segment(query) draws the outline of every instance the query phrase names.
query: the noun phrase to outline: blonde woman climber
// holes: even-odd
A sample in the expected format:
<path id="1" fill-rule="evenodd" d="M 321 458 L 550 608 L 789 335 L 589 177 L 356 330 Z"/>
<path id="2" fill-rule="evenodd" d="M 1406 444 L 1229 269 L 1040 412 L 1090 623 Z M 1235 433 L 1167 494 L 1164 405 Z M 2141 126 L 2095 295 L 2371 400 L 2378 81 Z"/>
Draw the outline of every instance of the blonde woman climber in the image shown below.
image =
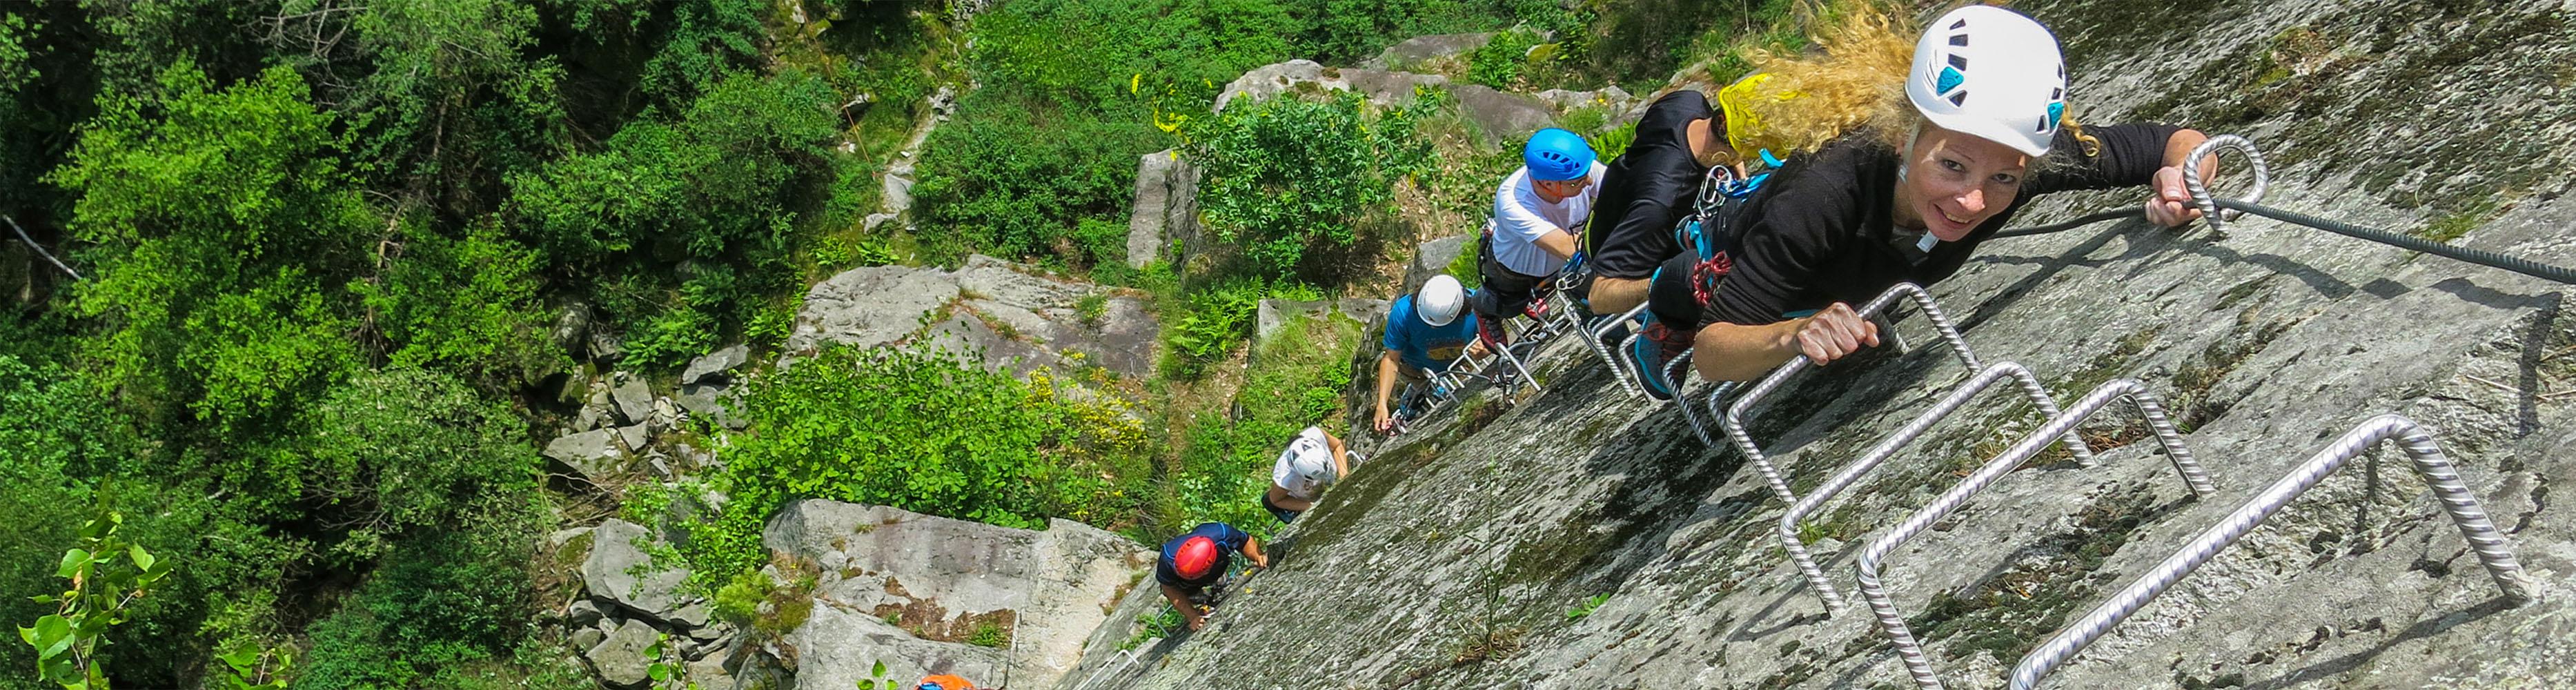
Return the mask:
<path id="1" fill-rule="evenodd" d="M 1880 343 L 1876 327 L 1852 308 L 1901 280 L 1928 285 L 1952 275 L 1983 241 L 2038 195 L 2057 191 L 2149 186 L 2144 215 L 2159 226 L 2178 226 L 2196 218 L 2178 167 L 2204 136 L 2195 130 L 2160 124 L 2127 124 L 2081 128 L 2065 117 L 2067 81 L 2057 40 L 2045 27 L 2023 15 L 1996 7 L 1968 6 L 1941 15 L 1919 35 L 1908 58 L 1889 23 L 1864 10 L 1826 39 L 1823 57 L 1763 57 L 1756 68 L 1773 75 L 1758 88 L 1796 97 L 1753 98 L 1772 140 L 1763 148 L 1800 152 L 1749 197 L 1709 220 L 1722 226 L 1715 256 L 1679 256 L 1662 268 L 1649 289 L 1650 323 L 1632 354 L 1643 372 L 1660 372 L 1667 357 L 1691 347 L 1696 371 L 1709 380 L 1747 381 L 1800 354 L 1823 366 Z"/>

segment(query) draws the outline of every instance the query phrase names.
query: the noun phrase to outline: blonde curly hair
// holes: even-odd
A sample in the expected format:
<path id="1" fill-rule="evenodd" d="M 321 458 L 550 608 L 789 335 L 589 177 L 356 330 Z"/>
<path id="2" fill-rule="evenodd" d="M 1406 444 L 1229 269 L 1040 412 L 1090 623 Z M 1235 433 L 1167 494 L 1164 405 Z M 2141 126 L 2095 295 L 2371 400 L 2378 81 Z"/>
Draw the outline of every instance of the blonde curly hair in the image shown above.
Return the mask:
<path id="1" fill-rule="evenodd" d="M 1753 75 L 1720 91 L 1719 99 L 1727 114 L 1729 143 L 1748 160 L 1765 148 L 1780 156 L 1815 150 L 1828 142 L 1866 128 L 1890 148 L 1901 150 L 1924 120 L 1908 100 L 1904 89 L 1919 28 L 1879 0 L 1862 0 L 1833 11 L 1810 9 L 1824 26 L 1808 38 L 1817 48 L 1790 54 L 1757 49 L 1749 54 Z M 2086 157 L 2099 155 L 2099 141 L 2083 132 L 2072 113 L 2062 118 L 2062 125 L 2080 141 Z"/>

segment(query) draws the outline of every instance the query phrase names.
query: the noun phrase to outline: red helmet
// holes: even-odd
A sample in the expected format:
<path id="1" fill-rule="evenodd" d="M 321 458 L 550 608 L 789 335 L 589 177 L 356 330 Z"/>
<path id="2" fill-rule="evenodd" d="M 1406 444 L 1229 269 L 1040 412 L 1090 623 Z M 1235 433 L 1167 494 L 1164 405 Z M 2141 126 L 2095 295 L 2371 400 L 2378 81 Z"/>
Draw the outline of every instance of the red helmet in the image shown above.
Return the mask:
<path id="1" fill-rule="evenodd" d="M 1217 546 L 1213 539 L 1205 536 L 1194 536 L 1184 541 L 1176 551 L 1173 566 L 1174 571 L 1184 579 L 1195 580 L 1205 576 L 1213 567 L 1219 554 Z"/>

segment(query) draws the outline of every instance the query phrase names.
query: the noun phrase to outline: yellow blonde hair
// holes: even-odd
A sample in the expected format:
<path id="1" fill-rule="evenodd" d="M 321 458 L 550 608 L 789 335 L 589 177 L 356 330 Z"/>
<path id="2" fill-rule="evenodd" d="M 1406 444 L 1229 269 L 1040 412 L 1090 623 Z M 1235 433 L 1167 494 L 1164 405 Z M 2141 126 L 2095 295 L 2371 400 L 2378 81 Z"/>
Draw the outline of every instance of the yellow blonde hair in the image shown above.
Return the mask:
<path id="1" fill-rule="evenodd" d="M 1830 141 L 1867 127 L 1892 149 L 1901 149 L 1923 120 L 1904 94 L 1918 28 L 1878 1 L 1861 0 L 1823 18 L 1826 26 L 1809 37 L 1817 49 L 1789 54 L 1756 49 L 1750 56 L 1754 74 L 1720 91 L 1718 101 L 1727 114 L 1729 143 L 1748 160 L 1765 148 L 1782 157 L 1819 148 Z M 2099 155 L 2099 141 L 2086 135 L 2071 113 L 2061 123 L 2081 142 L 2086 156 Z"/>

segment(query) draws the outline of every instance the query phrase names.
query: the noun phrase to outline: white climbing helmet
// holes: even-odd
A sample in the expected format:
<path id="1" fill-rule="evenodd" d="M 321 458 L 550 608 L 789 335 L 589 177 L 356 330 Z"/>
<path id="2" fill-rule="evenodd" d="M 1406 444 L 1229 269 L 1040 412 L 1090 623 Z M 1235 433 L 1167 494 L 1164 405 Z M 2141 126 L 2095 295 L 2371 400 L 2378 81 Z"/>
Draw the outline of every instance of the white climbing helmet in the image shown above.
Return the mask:
<path id="1" fill-rule="evenodd" d="M 2066 82 L 2064 63 L 2058 42 L 2048 29 L 2024 15 L 1993 6 L 1973 5 L 1949 11 L 1933 22 L 1918 40 L 1907 82 L 1907 93 L 1912 105 L 1936 126 L 1993 141 L 2034 157 L 2046 155 L 2063 114 Z"/>
<path id="2" fill-rule="evenodd" d="M 1449 325 L 1463 309 L 1465 301 L 1465 291 L 1455 277 L 1444 274 L 1431 278 L 1416 295 L 1415 311 L 1419 318 L 1429 325 L 1437 327 Z"/>

